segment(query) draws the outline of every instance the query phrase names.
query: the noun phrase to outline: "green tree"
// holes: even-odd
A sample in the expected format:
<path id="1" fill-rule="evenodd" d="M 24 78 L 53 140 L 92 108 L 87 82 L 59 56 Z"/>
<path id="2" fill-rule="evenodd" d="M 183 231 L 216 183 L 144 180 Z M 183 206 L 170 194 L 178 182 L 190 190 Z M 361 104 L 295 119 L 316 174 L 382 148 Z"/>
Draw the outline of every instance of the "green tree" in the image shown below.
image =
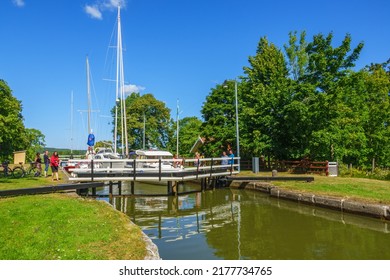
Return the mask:
<path id="1" fill-rule="evenodd" d="M 199 136 L 202 136 L 201 127 L 203 122 L 196 117 L 186 117 L 179 120 L 179 155 L 186 157 L 193 157 L 194 155 L 190 153 L 192 147 Z M 172 138 L 173 142 L 171 145 L 172 147 L 176 147 L 176 137 Z"/>
<path id="2" fill-rule="evenodd" d="M 335 83 L 348 74 L 355 65 L 355 61 L 357 60 L 364 45 L 361 41 L 352 51 L 351 46 L 352 39 L 350 34 L 346 35 L 341 43 L 341 45 L 337 47 L 333 47 L 333 33 L 329 33 L 326 37 L 322 34 L 315 35 L 312 42 L 308 43 L 306 49 L 309 59 L 305 75 L 304 80 L 309 82 L 313 85 L 315 85 L 319 92 L 323 92 L 327 93 L 334 87 Z"/>
<path id="3" fill-rule="evenodd" d="M 243 136 L 247 139 L 247 143 L 243 142 L 243 149 L 248 151 L 242 154 L 249 155 L 249 150 L 255 155 L 272 155 L 277 158 L 286 158 L 288 151 L 288 147 L 285 142 L 288 141 L 287 130 L 284 129 L 285 123 L 284 107 L 290 103 L 291 92 L 287 66 L 283 53 L 273 44 L 264 37 L 260 39 L 255 56 L 249 56 L 249 62 L 250 66 L 244 68 L 248 85 L 244 90 L 240 100 L 244 107 L 242 109 Z"/>
<path id="4" fill-rule="evenodd" d="M 4 159 L 7 158 L 9 159 L 12 155 L 14 151 L 23 150 L 27 149 L 28 140 L 26 137 L 25 128 L 23 122 L 22 110 L 22 106 L 21 101 L 17 100 L 12 94 L 11 90 L 5 81 L 0 79 L 0 157 Z"/>
<path id="5" fill-rule="evenodd" d="M 142 149 L 143 147 L 144 123 L 145 125 L 145 144 L 146 148 L 170 149 L 169 144 L 169 139 L 173 136 L 172 123 L 170 117 L 170 109 L 165 106 L 164 102 L 158 100 L 151 94 L 140 95 L 139 93 L 131 93 L 126 99 L 127 122 L 128 134 L 128 140 L 130 149 Z M 118 125 L 118 132 L 121 133 L 121 127 Z M 118 142 L 122 141 L 118 138 Z"/>
<path id="6" fill-rule="evenodd" d="M 109 140 L 105 140 L 107 141 L 98 141 L 96 142 L 94 147 L 97 148 L 113 148 L 113 142 Z"/>
<path id="7" fill-rule="evenodd" d="M 209 157 L 216 157 L 220 155 L 222 151 L 235 146 L 236 141 L 235 118 L 235 96 L 234 81 L 228 81 L 223 85 L 218 85 L 211 90 L 210 94 L 206 97 L 206 101 L 203 105 L 201 111 L 204 121 L 201 130 L 203 131 L 203 135 L 206 139 L 207 144 L 202 147 L 202 151 Z"/>
<path id="8" fill-rule="evenodd" d="M 366 120 L 363 124 L 365 133 L 367 139 L 368 159 L 371 162 L 373 170 L 376 165 L 381 166 L 390 166 L 390 85 L 390 60 L 382 64 L 373 64 L 361 71 L 364 77 L 366 94 L 364 102 L 366 106 L 367 110 Z"/>
<path id="9" fill-rule="evenodd" d="M 289 32 L 289 43 L 287 46 L 285 43 L 284 47 L 288 60 L 288 64 L 290 73 L 294 80 L 297 80 L 305 74 L 306 68 L 308 64 L 309 56 L 306 49 L 307 48 L 306 35 L 305 31 L 301 32 L 299 40 L 299 44 L 297 44 L 298 39 L 297 36 L 297 31 Z"/>
<path id="10" fill-rule="evenodd" d="M 42 133 L 42 132 L 36 129 L 26 129 L 26 136 L 28 143 L 28 147 L 26 153 L 26 158 L 32 162 L 35 158 L 36 153 L 38 152 L 42 154 L 43 151 L 45 146 L 45 137 Z"/>

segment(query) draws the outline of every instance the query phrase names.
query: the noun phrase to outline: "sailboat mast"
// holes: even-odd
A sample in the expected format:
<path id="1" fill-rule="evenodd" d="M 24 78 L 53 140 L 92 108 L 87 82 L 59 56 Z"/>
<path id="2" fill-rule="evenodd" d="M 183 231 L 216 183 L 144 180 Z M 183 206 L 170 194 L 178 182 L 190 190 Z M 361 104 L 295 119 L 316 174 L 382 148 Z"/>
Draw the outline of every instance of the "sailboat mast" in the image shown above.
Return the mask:
<path id="1" fill-rule="evenodd" d="M 177 127 L 176 132 L 176 138 L 177 136 L 176 143 L 177 141 L 176 146 L 176 154 L 178 158 L 179 156 L 179 101 L 177 98 L 177 107 L 176 124 Z"/>
<path id="2" fill-rule="evenodd" d="M 144 111 L 143 118 L 143 150 L 145 150 L 146 130 L 146 118 L 145 113 Z"/>
<path id="3" fill-rule="evenodd" d="M 115 146 L 114 150 L 116 151 L 118 116 L 117 117 L 118 111 L 118 101 L 120 101 L 121 128 L 121 134 L 122 154 L 128 155 L 129 152 L 128 147 L 127 124 L 125 95 L 124 88 L 125 90 L 124 81 L 124 69 L 123 64 L 122 41 L 121 27 L 120 14 L 120 6 L 118 6 L 118 18 L 117 41 L 117 53 L 116 90 L 116 101 L 117 99 L 116 105 L 115 130 L 115 134 L 114 138 Z"/>
<path id="4" fill-rule="evenodd" d="M 71 124 L 70 139 L 70 143 L 71 155 L 73 155 L 73 114 L 74 108 L 73 110 L 74 104 L 73 105 L 74 101 L 73 91 L 71 91 L 71 115 L 70 113 L 71 117 Z"/>
<path id="5" fill-rule="evenodd" d="M 90 86 L 90 73 L 88 57 L 87 55 L 86 60 L 86 66 L 87 84 L 87 89 L 88 107 L 88 133 L 91 133 L 91 126 L 90 122 L 91 118 L 91 103 Z"/>
<path id="6" fill-rule="evenodd" d="M 115 115 L 114 134 L 114 153 L 117 153 L 117 141 L 118 129 L 117 131 L 118 123 L 118 112 L 119 92 L 119 45 L 119 41 L 120 25 L 119 21 L 120 17 L 120 6 L 118 6 L 118 14 L 117 18 L 118 24 L 117 35 L 118 33 L 117 40 L 117 47 L 116 66 L 117 64 L 116 71 L 116 90 L 115 109 Z"/>

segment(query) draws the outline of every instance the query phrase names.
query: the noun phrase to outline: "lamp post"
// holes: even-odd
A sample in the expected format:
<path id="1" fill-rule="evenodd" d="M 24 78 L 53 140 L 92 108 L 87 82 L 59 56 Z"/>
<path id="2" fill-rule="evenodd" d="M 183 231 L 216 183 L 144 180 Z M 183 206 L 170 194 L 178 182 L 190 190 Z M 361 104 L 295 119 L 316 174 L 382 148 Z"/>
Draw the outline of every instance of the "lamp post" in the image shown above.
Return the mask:
<path id="1" fill-rule="evenodd" d="M 236 79 L 234 79 L 235 101 L 235 106 L 236 124 L 236 141 L 237 157 L 240 157 L 240 152 L 239 133 L 239 126 L 238 107 L 238 84 Z M 225 88 L 229 87 L 227 85 L 227 81 L 225 81 L 223 87 Z M 240 164 L 238 164 L 238 169 L 239 173 L 240 171 Z M 240 160 L 238 160 L 238 163 L 239 163 Z"/>

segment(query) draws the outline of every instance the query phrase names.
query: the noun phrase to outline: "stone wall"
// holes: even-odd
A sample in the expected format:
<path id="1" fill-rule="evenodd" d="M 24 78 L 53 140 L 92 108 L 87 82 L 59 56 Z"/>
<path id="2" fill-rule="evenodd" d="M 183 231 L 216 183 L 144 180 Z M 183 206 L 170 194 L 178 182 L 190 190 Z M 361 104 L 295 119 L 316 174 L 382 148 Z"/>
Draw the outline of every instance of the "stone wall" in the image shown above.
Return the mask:
<path id="1" fill-rule="evenodd" d="M 362 201 L 358 201 L 345 198 L 333 197 L 307 193 L 301 193 L 297 191 L 286 190 L 272 185 L 273 184 L 262 182 L 252 182 L 245 184 L 245 189 L 251 189 L 267 193 L 272 197 L 280 198 L 316 206 L 328 208 L 350 213 L 364 215 L 387 220 L 390 220 L 390 205 L 367 203 Z M 235 188 L 239 186 L 242 188 L 244 184 L 240 181 L 236 181 L 229 186 Z"/>

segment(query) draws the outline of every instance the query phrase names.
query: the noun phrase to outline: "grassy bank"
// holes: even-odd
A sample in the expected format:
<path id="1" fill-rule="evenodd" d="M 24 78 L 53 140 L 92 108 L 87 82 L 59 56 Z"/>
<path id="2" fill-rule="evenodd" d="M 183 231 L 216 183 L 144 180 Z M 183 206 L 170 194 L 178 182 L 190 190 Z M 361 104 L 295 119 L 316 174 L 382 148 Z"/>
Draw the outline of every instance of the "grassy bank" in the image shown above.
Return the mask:
<path id="1" fill-rule="evenodd" d="M 0 190 L 18 189 L 23 188 L 29 188 L 42 186 L 46 186 L 59 184 L 63 184 L 67 183 L 66 179 L 67 179 L 65 175 L 60 172 L 59 171 L 59 175 L 60 181 L 52 181 L 52 177 L 51 176 L 47 177 L 42 176 L 38 177 L 28 176 L 21 178 L 16 179 L 11 177 L 7 178 L 0 178 Z"/>
<path id="2" fill-rule="evenodd" d="M 390 181 L 376 180 L 373 179 L 357 178 L 331 177 L 316 175 L 306 175 L 315 177 L 314 181 L 309 183 L 297 181 L 272 181 L 272 184 L 281 188 L 296 191 L 330 196 L 346 198 L 368 202 L 390 204 Z M 255 174 L 249 171 L 240 172 L 240 176 L 271 176 L 271 172 L 262 172 Z M 277 176 L 295 176 L 291 174 L 279 172 Z"/>
<path id="3" fill-rule="evenodd" d="M 24 196 L 0 199 L 0 259 L 25 260 L 29 259 L 38 260 L 55 260 L 59 259 L 80 260 L 89 260 L 100 259 L 104 260 L 117 259 L 143 259 L 146 251 L 141 232 L 139 228 L 129 223 L 129 218 L 123 214 L 116 211 L 106 203 L 76 197 L 65 194 L 50 194 L 43 195 Z"/>

